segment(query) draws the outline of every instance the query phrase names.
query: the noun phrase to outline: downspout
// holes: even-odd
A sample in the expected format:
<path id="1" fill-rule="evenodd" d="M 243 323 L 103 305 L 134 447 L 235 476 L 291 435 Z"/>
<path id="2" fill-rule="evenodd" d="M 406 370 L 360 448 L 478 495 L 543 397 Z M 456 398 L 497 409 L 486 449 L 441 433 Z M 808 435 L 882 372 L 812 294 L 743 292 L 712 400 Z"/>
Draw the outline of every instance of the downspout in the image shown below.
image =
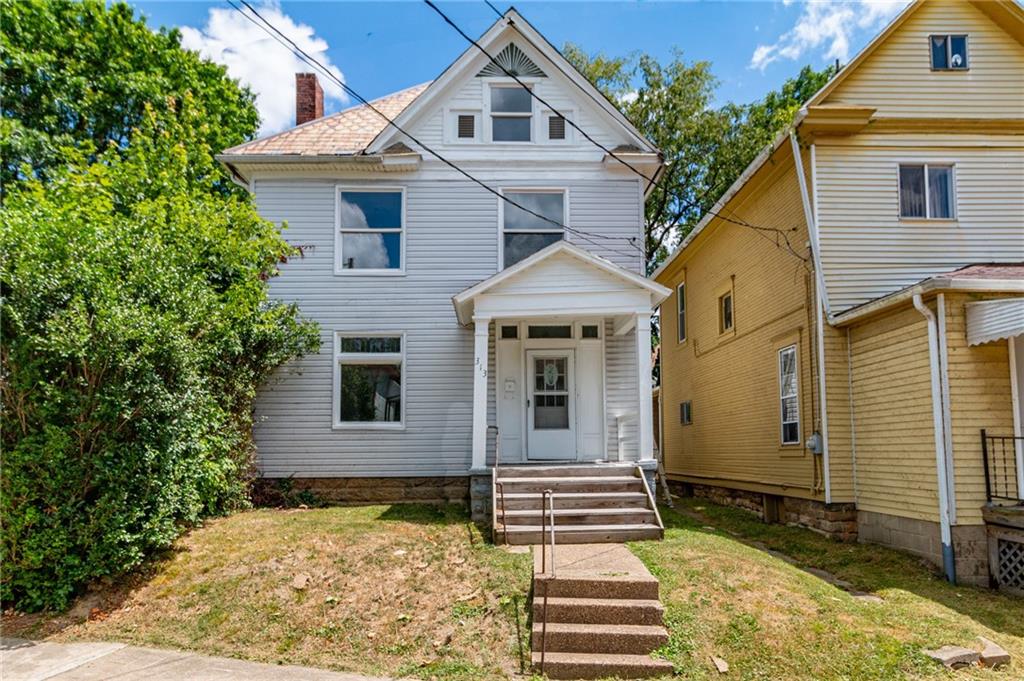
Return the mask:
<path id="1" fill-rule="evenodd" d="M 948 476 L 945 451 L 945 435 L 944 431 L 940 364 L 937 321 L 935 315 L 923 302 L 920 293 L 913 296 L 913 307 L 926 318 L 928 335 L 934 438 L 936 454 L 937 484 L 943 567 L 947 579 L 951 584 L 956 584 L 955 559 L 951 536 L 951 527 L 949 511 L 948 484 Z"/>
<path id="2" fill-rule="evenodd" d="M 824 318 L 829 312 L 829 305 L 821 263 L 816 214 L 817 210 L 817 201 L 812 208 L 802 162 L 802 158 L 795 130 L 790 132 L 790 138 L 808 232 L 815 273 L 816 347 L 818 363 L 819 405 L 823 474 L 825 490 L 825 504 L 831 503 L 830 461 L 828 433 L 824 338 Z M 816 179 L 813 174 L 815 169 L 815 147 L 811 145 L 811 158 L 812 182 Z"/>
<path id="3" fill-rule="evenodd" d="M 938 343 L 940 366 L 940 385 L 942 398 L 944 438 L 947 478 L 947 495 L 949 507 L 950 526 L 955 526 L 957 522 L 957 512 L 956 503 L 954 453 L 952 435 L 950 390 L 949 385 L 947 340 L 945 318 L 944 294 L 940 293 L 937 296 L 937 321 Z"/>

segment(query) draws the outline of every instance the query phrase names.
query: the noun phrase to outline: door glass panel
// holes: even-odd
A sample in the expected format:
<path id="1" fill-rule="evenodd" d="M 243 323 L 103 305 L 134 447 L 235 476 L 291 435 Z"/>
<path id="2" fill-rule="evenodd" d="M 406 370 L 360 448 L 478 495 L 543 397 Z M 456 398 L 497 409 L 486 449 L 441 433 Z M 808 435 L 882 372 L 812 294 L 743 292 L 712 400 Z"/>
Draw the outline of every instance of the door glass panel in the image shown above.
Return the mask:
<path id="1" fill-rule="evenodd" d="M 567 358 L 560 358 L 535 358 L 534 363 L 534 429 L 539 430 L 569 429 L 567 379 Z"/>

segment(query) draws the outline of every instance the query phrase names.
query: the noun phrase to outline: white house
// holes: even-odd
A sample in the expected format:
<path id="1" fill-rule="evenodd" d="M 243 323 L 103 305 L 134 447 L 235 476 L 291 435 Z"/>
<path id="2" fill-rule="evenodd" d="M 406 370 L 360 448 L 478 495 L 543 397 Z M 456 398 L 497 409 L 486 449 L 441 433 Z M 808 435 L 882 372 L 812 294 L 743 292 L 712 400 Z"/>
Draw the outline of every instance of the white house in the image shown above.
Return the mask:
<path id="1" fill-rule="evenodd" d="M 608 476 L 604 489 L 557 480 L 549 484 L 569 494 L 637 494 L 622 475 L 642 483 L 638 470 L 653 471 L 650 314 L 670 291 L 643 276 L 644 199 L 662 162 L 658 150 L 597 90 L 515 11 L 511 9 L 478 40 L 494 60 L 472 46 L 435 80 L 372 102 L 394 125 L 364 105 L 322 118 L 322 92 L 311 74 L 298 75 L 296 128 L 225 151 L 219 158 L 254 193 L 262 215 L 287 227 L 283 234 L 304 253 L 286 263 L 271 286 L 272 296 L 297 303 L 303 314 L 321 324 L 322 350 L 284 368 L 259 396 L 256 432 L 260 470 L 266 478 L 287 478 L 338 501 L 465 498 L 472 486 L 475 512 L 489 511 L 493 466 L 549 464 L 538 476 L 581 471 Z"/>

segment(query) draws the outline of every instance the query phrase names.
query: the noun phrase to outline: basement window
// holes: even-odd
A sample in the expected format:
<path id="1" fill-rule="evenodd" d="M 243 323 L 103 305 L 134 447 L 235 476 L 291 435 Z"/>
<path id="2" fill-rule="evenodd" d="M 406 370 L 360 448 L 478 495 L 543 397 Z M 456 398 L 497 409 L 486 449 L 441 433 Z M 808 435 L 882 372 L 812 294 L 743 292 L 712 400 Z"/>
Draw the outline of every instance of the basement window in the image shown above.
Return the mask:
<path id="1" fill-rule="evenodd" d="M 946 70 L 968 70 L 967 35 L 931 35 L 929 39 L 932 69 L 941 71 Z"/>

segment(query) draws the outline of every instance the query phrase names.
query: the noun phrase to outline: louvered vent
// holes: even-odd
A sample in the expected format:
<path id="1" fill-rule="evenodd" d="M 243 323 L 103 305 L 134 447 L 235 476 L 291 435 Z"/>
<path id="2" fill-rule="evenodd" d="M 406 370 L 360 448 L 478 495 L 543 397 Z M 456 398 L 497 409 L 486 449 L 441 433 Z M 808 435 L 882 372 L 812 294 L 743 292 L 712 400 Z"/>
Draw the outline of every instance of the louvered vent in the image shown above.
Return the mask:
<path id="1" fill-rule="evenodd" d="M 555 115 L 548 118 L 548 137 L 552 140 L 565 140 L 566 126 L 565 120 L 563 117 Z"/>
<path id="2" fill-rule="evenodd" d="M 545 73 L 522 51 L 513 43 L 509 43 L 494 59 L 478 73 L 478 77 L 502 77 L 511 74 L 518 77 L 546 77 Z"/>
<path id="3" fill-rule="evenodd" d="M 475 138 L 475 116 L 471 114 L 466 115 L 459 115 L 457 123 L 458 129 L 457 134 L 459 139 L 471 139 Z"/>

